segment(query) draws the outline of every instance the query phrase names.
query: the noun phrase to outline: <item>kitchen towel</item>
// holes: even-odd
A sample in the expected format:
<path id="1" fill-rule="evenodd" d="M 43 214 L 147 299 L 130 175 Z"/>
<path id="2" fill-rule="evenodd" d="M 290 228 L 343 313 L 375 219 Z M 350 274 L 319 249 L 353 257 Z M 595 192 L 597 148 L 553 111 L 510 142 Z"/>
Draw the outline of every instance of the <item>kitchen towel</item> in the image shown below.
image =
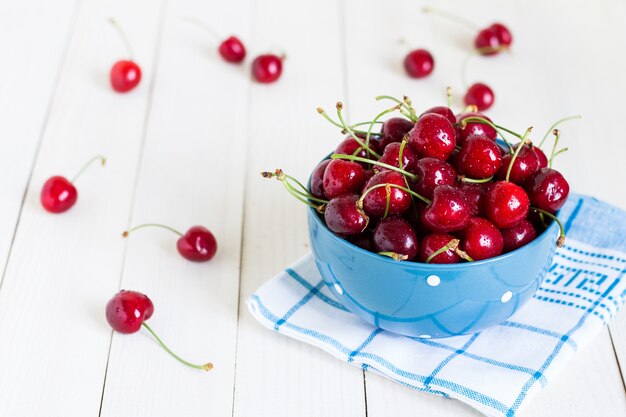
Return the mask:
<path id="1" fill-rule="evenodd" d="M 513 416 L 528 403 L 577 352 L 591 342 L 620 308 L 626 295 L 626 212 L 594 198 L 572 194 L 560 214 L 567 233 L 566 245 L 557 251 L 552 265 L 542 285 L 527 305 L 502 324 L 472 335 L 430 340 L 396 335 L 365 323 L 338 303 L 324 284 L 311 255 L 307 255 L 266 283 L 249 298 L 248 307 L 254 317 L 265 326 L 278 332 L 321 348 L 340 359 L 371 372 L 377 373 L 414 389 L 460 400 L 489 416 Z"/>

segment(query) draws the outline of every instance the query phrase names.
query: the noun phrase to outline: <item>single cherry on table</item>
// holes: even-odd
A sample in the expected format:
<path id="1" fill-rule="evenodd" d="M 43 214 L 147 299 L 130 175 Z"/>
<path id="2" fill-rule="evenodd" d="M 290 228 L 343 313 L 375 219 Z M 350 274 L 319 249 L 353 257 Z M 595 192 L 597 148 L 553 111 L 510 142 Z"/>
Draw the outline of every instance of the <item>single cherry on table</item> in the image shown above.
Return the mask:
<path id="1" fill-rule="evenodd" d="M 468 89 L 464 97 L 464 103 L 468 106 L 475 105 L 479 111 L 483 111 L 487 110 L 492 107 L 495 101 L 495 95 L 492 89 L 486 84 L 481 82 L 478 82 L 471 85 Z"/>
<path id="2" fill-rule="evenodd" d="M 435 62 L 431 53 L 424 49 L 416 49 L 407 54 L 404 60 L 404 66 L 408 75 L 413 78 L 423 78 L 431 74 L 434 69 Z"/>
<path id="3" fill-rule="evenodd" d="M 217 43 L 219 43 L 218 50 L 219 54 L 226 62 L 233 63 L 241 63 L 245 59 L 246 53 L 246 49 L 242 41 L 236 36 L 232 35 L 225 38 L 220 37 L 215 31 L 204 22 L 193 17 L 188 16 L 183 19 L 189 22 L 195 24 L 205 30 L 213 39 Z"/>
<path id="4" fill-rule="evenodd" d="M 253 77 L 257 82 L 265 84 L 275 82 L 281 77 L 283 69 L 283 62 L 285 59 L 284 55 L 280 56 L 273 54 L 263 54 L 258 56 L 253 60 L 252 67 L 252 73 Z"/>
<path id="5" fill-rule="evenodd" d="M 105 166 L 106 160 L 104 157 L 98 155 L 88 161 L 70 181 L 66 177 L 60 176 L 52 176 L 45 182 L 40 193 L 40 200 L 42 205 L 48 212 L 55 213 L 61 213 L 67 211 L 76 203 L 78 196 L 78 192 L 74 184 L 87 167 L 91 165 L 94 161 L 100 160 L 101 164 Z"/>
<path id="6" fill-rule="evenodd" d="M 136 291 L 121 290 L 112 298 L 108 302 L 105 309 L 106 320 L 109 324 L 116 332 L 124 334 L 130 334 L 138 332 L 143 327 L 147 329 L 163 349 L 180 362 L 192 368 L 208 371 L 213 368 L 213 363 L 207 363 L 200 365 L 191 363 L 181 358 L 169 349 L 146 322 L 154 314 L 154 305 L 148 296 Z"/>
<path id="7" fill-rule="evenodd" d="M 125 93 L 135 88 L 141 82 L 142 72 L 140 66 L 132 59 L 133 55 L 132 49 L 128 38 L 123 30 L 116 20 L 112 18 L 108 20 L 116 29 L 125 45 L 129 58 L 127 59 L 117 61 L 112 67 L 110 71 L 110 80 L 113 90 L 120 93 Z"/>

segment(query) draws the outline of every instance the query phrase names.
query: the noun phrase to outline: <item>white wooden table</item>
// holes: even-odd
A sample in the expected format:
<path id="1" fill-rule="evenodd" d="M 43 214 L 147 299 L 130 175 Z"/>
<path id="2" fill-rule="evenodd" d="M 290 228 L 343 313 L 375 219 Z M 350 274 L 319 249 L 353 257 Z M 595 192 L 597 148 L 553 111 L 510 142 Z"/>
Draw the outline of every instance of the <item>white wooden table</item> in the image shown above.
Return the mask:
<path id="1" fill-rule="evenodd" d="M 464 27 L 420 12 L 422 1 L 328 0 L 304 1 L 106 0 L 1 1 L 0 6 L 0 266 L 0 416 L 413 416 L 478 415 L 458 402 L 412 391 L 338 361 L 320 351 L 261 328 L 248 314 L 243 301 L 274 273 L 308 251 L 304 209 L 274 183 L 262 182 L 259 171 L 280 167 L 301 178 L 341 139 L 335 130 L 315 113 L 316 106 L 331 108 L 341 98 L 354 121 L 368 118 L 383 107 L 372 99 L 377 94 L 409 95 L 418 109 L 444 103 L 446 84 L 461 92 L 459 68 L 474 35 Z M 498 95 L 490 116 L 520 131 L 532 124 L 541 132 L 559 117 L 580 113 L 585 118 L 562 127 L 564 141 L 571 150 L 557 161 L 574 188 L 626 208 L 626 176 L 623 103 L 626 92 L 626 2 L 622 0 L 583 1 L 579 0 L 498 2 L 454 0 L 438 6 L 485 25 L 499 19 L 510 25 L 515 37 L 512 54 L 470 61 L 467 79 L 488 81 Z M 586 351 L 582 352 L 525 412 L 525 416 L 626 416 L 624 380 L 626 365 L 626 315 L 622 312 Z M 147 292 L 157 307 L 150 324 L 182 355 L 196 361 L 212 360 L 216 368 L 207 374 L 183 367 L 160 349 L 147 333 L 125 336 L 112 333 L 104 318 L 104 304 L 120 287 Z M 203 19 L 221 33 L 240 35 L 253 55 L 277 47 L 287 52 L 284 75 L 274 86 L 250 82 L 248 62 L 240 67 L 222 63 L 206 33 L 180 19 L 188 14 Z M 195 224 L 207 225 L 218 236 L 219 254 L 208 264 L 189 263 L 175 253 L 175 236 L 160 230 L 146 230 L 125 241 L 119 234 L 131 224 L 155 221 L 183 229 Z M 109 157 L 106 168 L 93 167 L 78 180 L 79 203 L 64 215 L 48 215 L 39 204 L 40 185 L 52 174 L 72 175 L 86 159 L 100 153 Z M 113 93 L 108 84 L 108 70 L 114 61 L 124 57 L 124 46 L 106 20 L 113 15 L 125 27 L 145 75 L 138 89 L 126 95 Z M 408 79 L 400 66 L 407 47 L 397 41 L 402 38 L 411 46 L 429 48 L 437 60 L 435 73 L 423 82 Z"/>

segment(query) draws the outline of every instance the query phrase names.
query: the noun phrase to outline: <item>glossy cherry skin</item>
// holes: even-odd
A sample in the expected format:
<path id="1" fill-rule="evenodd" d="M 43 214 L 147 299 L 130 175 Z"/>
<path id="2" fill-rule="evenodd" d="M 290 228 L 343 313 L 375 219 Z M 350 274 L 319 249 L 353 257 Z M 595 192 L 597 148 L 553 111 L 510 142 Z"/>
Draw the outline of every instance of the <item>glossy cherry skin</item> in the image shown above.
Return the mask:
<path id="1" fill-rule="evenodd" d="M 252 64 L 252 73 L 255 80 L 260 83 L 272 83 L 279 79 L 282 73 L 282 58 L 273 54 L 264 54 L 266 55 L 261 55 L 255 58 Z"/>
<path id="2" fill-rule="evenodd" d="M 415 126 L 409 133 L 409 144 L 417 153 L 420 158 L 429 157 L 437 158 L 445 161 L 450 156 L 454 149 L 456 140 L 454 128 L 447 118 L 438 114 L 430 113 L 419 118 Z"/>
<path id="3" fill-rule="evenodd" d="M 473 179 L 483 179 L 491 177 L 497 173 L 500 168 L 502 161 L 500 150 L 498 146 L 493 140 L 483 137 L 471 137 L 465 141 L 458 155 L 455 159 L 455 167 L 459 173 Z"/>
<path id="4" fill-rule="evenodd" d="M 424 263 L 431 255 L 445 246 L 456 237 L 448 234 L 434 233 L 425 236 L 420 242 L 417 260 Z M 433 257 L 429 262 L 433 264 L 446 264 L 459 263 L 461 260 L 460 256 L 453 250 L 449 249 Z"/>
<path id="5" fill-rule="evenodd" d="M 449 164 L 439 159 L 433 158 L 421 158 L 416 164 L 415 174 L 418 176 L 418 180 L 412 185 L 412 189 L 420 195 L 429 199 L 433 197 L 435 188 L 441 185 L 452 185 L 456 182 L 457 174 L 454 168 Z"/>
<path id="6" fill-rule="evenodd" d="M 321 198 L 325 198 L 326 196 L 324 192 L 323 183 L 323 178 L 326 168 L 331 161 L 330 158 L 319 163 L 314 169 L 311 175 L 310 184 L 310 191 L 314 197 Z"/>
<path id="7" fill-rule="evenodd" d="M 408 53 L 404 61 L 404 66 L 408 75 L 413 78 L 422 78 L 431 74 L 434 68 L 434 59 L 430 53 L 424 49 L 417 49 Z"/>
<path id="8" fill-rule="evenodd" d="M 379 218 L 384 216 L 387 205 L 387 194 L 386 187 L 379 187 L 367 193 L 363 201 L 363 209 L 367 215 Z M 408 210 L 411 204 L 411 198 L 410 194 L 403 190 L 394 187 L 390 187 L 390 192 L 389 207 L 387 213 L 388 215 L 401 214 Z M 364 188 L 366 190 L 376 185 L 383 184 L 391 184 L 406 187 L 406 184 L 403 175 L 395 171 L 385 170 L 373 176 L 367 183 Z"/>
<path id="9" fill-rule="evenodd" d="M 394 142 L 386 146 L 382 156 L 378 161 L 396 167 L 400 167 L 400 150 L 402 143 Z M 407 143 L 402 151 L 402 168 L 410 172 L 414 172 L 418 161 L 418 156 Z M 387 168 L 374 165 L 372 169 L 380 171 L 388 169 Z"/>
<path id="10" fill-rule="evenodd" d="M 138 64 L 130 60 L 120 60 L 113 65 L 110 71 L 110 80 L 112 88 L 117 92 L 124 93 L 134 89 L 140 82 L 142 73 Z"/>
<path id="11" fill-rule="evenodd" d="M 486 183 L 460 183 L 456 186 L 465 193 L 465 196 L 468 201 L 470 205 L 470 212 L 472 217 L 479 216 L 484 216 L 484 202 L 485 196 L 487 192 L 493 185 L 493 183 L 490 182 Z"/>
<path id="12" fill-rule="evenodd" d="M 497 136 L 497 131 L 492 127 L 486 124 L 477 122 L 466 122 L 464 127 L 462 126 L 459 127 L 459 134 L 457 142 L 457 145 L 462 146 L 466 139 L 473 136 L 482 136 L 491 139 L 495 141 Z M 461 125 L 463 120 L 472 117 L 480 117 L 490 121 L 492 120 L 481 113 L 470 112 L 462 114 L 457 117 L 457 122 Z"/>
<path id="13" fill-rule="evenodd" d="M 469 106 L 470 105 L 475 105 L 479 111 L 483 111 L 491 108 L 495 100 L 495 96 L 492 89 L 487 85 L 483 83 L 473 83 L 468 89 L 464 97 L 464 103 Z"/>
<path id="14" fill-rule="evenodd" d="M 569 195 L 569 185 L 561 173 L 551 168 L 542 168 L 530 176 L 525 184 L 531 204 L 535 207 L 553 213 L 559 210 L 565 203 Z"/>
<path id="15" fill-rule="evenodd" d="M 456 117 L 450 108 L 445 106 L 437 106 L 430 108 L 423 112 L 420 116 L 421 117 L 427 114 L 432 113 L 437 114 L 443 116 L 450 121 L 450 123 L 454 125 L 457 122 Z"/>
<path id="16" fill-rule="evenodd" d="M 544 168 L 548 166 L 548 159 L 544 152 L 539 148 L 535 146 L 532 149 L 536 155 L 539 163 L 539 169 Z"/>
<path id="17" fill-rule="evenodd" d="M 246 55 L 246 49 L 241 40 L 234 36 L 231 36 L 222 41 L 218 49 L 219 52 L 225 61 L 233 63 L 239 63 L 243 61 Z"/>
<path id="18" fill-rule="evenodd" d="M 485 218 L 475 217 L 470 219 L 468 224 L 463 232 L 463 239 L 461 239 L 461 247 L 474 261 L 491 258 L 500 255 L 503 250 L 503 238 L 499 229 Z"/>
<path id="19" fill-rule="evenodd" d="M 505 181 L 499 181 L 492 186 L 485 196 L 484 208 L 488 219 L 500 229 L 513 227 L 527 216 L 530 203 L 529 198 L 523 188 L 511 182 Z"/>
<path id="20" fill-rule="evenodd" d="M 213 258 L 217 250 L 217 242 L 214 236 L 209 230 L 202 226 L 192 226 L 177 242 L 177 250 L 183 257 L 191 261 L 198 262 L 206 262 Z"/>
<path id="21" fill-rule="evenodd" d="M 535 172 L 539 169 L 539 161 L 537 153 L 525 144 L 523 147 L 513 162 L 509 179 L 512 182 L 519 185 L 523 185 L 526 180 Z M 507 172 L 513 158 L 513 154 L 507 153 L 502 159 L 502 164 L 497 174 L 497 178 L 505 181 Z M 514 146 L 515 150 L 520 145 L 518 144 Z"/>
<path id="22" fill-rule="evenodd" d="M 338 197 L 332 198 L 326 206 L 324 213 L 324 217 L 327 227 L 334 232 L 345 236 L 358 234 L 364 232 L 368 224 L 369 219 L 362 211 L 357 208 L 357 201 L 360 195 L 354 194 L 345 194 Z"/>
<path id="23" fill-rule="evenodd" d="M 512 35 L 510 31 L 504 24 L 499 23 L 495 23 L 490 26 L 490 28 L 496 35 L 501 46 L 508 47 L 512 44 L 513 39 Z"/>
<path id="24" fill-rule="evenodd" d="M 145 295 L 141 293 L 133 291 L 121 290 L 106 304 L 106 318 L 108 323 L 116 332 L 127 334 L 134 333 L 140 330 L 143 322 L 151 317 L 154 311 L 154 307 L 152 301 Z"/>
<path id="25" fill-rule="evenodd" d="M 414 123 L 404 118 L 395 117 L 387 120 L 383 123 L 382 127 L 380 132 L 382 136 L 381 143 L 381 149 L 383 149 L 391 143 L 401 142 L 406 134 L 414 127 Z"/>
<path id="26" fill-rule="evenodd" d="M 527 244 L 536 238 L 537 233 L 534 227 L 530 221 L 524 219 L 514 226 L 513 227 L 501 230 L 504 245 L 503 252 L 507 253 L 519 248 Z"/>
<path id="27" fill-rule="evenodd" d="M 416 233 L 407 221 L 399 217 L 390 217 L 385 219 L 380 220 L 374 230 L 373 237 L 374 246 L 377 252 L 392 252 L 406 256 L 408 260 L 414 259 L 418 252 L 419 243 Z"/>
<path id="28" fill-rule="evenodd" d="M 474 43 L 475 47 L 481 55 L 493 55 L 498 54 L 501 46 L 499 38 L 499 33 L 491 27 L 484 29 L 480 30 L 475 38 Z"/>
<path id="29" fill-rule="evenodd" d="M 368 158 L 368 154 L 366 150 L 352 137 L 348 136 L 341 142 L 340 142 L 335 150 L 335 153 L 340 154 L 348 155 L 352 155 L 364 158 Z M 359 148 L 360 150 L 356 152 Z M 365 140 L 362 141 L 365 143 Z"/>
<path id="30" fill-rule="evenodd" d="M 375 252 L 375 250 L 372 239 L 372 235 L 371 231 L 366 231 L 359 234 L 354 235 L 346 236 L 346 240 L 362 249 L 372 252 Z"/>
<path id="31" fill-rule="evenodd" d="M 447 233 L 464 229 L 470 218 L 470 205 L 466 199 L 464 193 L 455 187 L 450 185 L 442 185 L 435 188 L 432 201 L 421 214 L 421 220 L 428 229 L 434 232 L 441 233 Z"/>
<path id="32" fill-rule="evenodd" d="M 44 184 L 41 191 L 40 198 L 41 204 L 48 212 L 55 213 L 61 213 L 66 211 L 72 207 L 77 201 L 77 190 L 73 184 L 63 176 L 52 176 Z"/>
<path id="33" fill-rule="evenodd" d="M 324 173 L 323 182 L 324 193 L 327 198 L 333 198 L 344 194 L 348 194 L 360 191 L 365 182 L 364 170 L 362 166 L 355 162 L 345 160 L 335 159 L 328 164 Z"/>

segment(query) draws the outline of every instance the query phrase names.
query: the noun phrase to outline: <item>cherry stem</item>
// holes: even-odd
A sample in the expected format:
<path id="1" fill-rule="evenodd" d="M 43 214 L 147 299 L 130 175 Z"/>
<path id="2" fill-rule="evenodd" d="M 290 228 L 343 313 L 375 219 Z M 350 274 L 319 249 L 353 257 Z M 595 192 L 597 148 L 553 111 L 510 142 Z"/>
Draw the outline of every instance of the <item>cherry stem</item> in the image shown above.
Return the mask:
<path id="1" fill-rule="evenodd" d="M 396 110 L 400 110 L 400 105 L 397 105 L 392 108 L 385 110 L 377 115 L 371 122 L 367 132 L 366 137 L 365 143 L 369 146 L 371 133 L 374 124 L 378 122 L 378 119 L 386 114 L 390 113 Z"/>
<path id="2" fill-rule="evenodd" d="M 356 156 L 341 154 L 332 154 L 330 158 L 333 159 L 343 159 L 353 161 L 366 163 L 379 166 L 385 168 L 392 170 L 407 176 L 413 180 L 417 180 L 417 176 L 407 171 L 391 165 L 377 161 L 364 158 Z"/>
<path id="3" fill-rule="evenodd" d="M 414 109 L 410 106 L 410 100 L 405 96 L 403 101 L 391 96 L 385 95 L 377 96 L 375 98 L 377 101 L 385 99 L 390 100 L 396 103 L 401 107 L 399 110 L 403 115 L 411 120 L 411 121 L 416 122 L 418 118 L 416 114 Z M 402 107 L 406 108 L 408 114 L 402 110 Z"/>
<path id="4" fill-rule="evenodd" d="M 457 247 L 454 252 L 458 255 L 463 259 L 469 262 L 474 262 L 474 259 L 471 257 L 464 251 Z"/>
<path id="5" fill-rule="evenodd" d="M 181 358 L 168 348 L 164 343 L 152 329 L 147 323 L 143 322 L 142 324 L 152 335 L 163 349 L 181 363 L 190 367 L 193 368 L 205 371 L 209 371 L 213 368 L 213 364 L 209 362 L 202 365 L 194 364 L 187 361 Z"/>
<path id="6" fill-rule="evenodd" d="M 301 202 L 315 209 L 319 212 L 323 212 L 325 204 L 329 201 L 316 198 L 298 181 L 294 178 L 283 173 L 282 169 L 277 169 L 274 173 L 268 172 L 262 172 L 261 175 L 265 178 L 275 178 L 282 183 L 285 189 L 295 198 Z M 299 191 L 291 185 L 290 180 L 295 182 L 306 192 Z M 308 200 L 311 200 L 322 204 L 319 205 L 315 205 Z"/>
<path id="7" fill-rule="evenodd" d="M 520 139 L 523 137 L 515 132 L 514 132 L 502 127 L 497 125 L 490 121 L 484 118 L 480 117 L 471 117 L 463 119 L 460 123 L 462 128 L 467 122 L 473 122 L 477 123 L 486 124 L 490 126 L 496 130 L 500 135 L 502 139 L 509 148 L 510 153 L 513 153 L 513 147 L 502 133 L 501 130 L 509 133 L 515 136 Z"/>
<path id="8" fill-rule="evenodd" d="M 457 239 L 452 239 L 452 240 L 442 247 L 436 251 L 431 254 L 426 260 L 425 263 L 429 263 L 432 259 L 440 254 L 445 252 L 449 250 L 456 251 L 457 248 L 461 240 Z"/>
<path id="9" fill-rule="evenodd" d="M 566 237 L 564 227 L 561 221 L 553 214 L 545 210 L 534 207 L 529 207 L 533 210 L 539 213 L 549 217 L 555 221 L 558 225 L 560 230 L 560 234 L 558 239 L 556 243 L 557 247 L 561 248 L 564 245 Z"/>
<path id="10" fill-rule="evenodd" d="M 451 87 L 449 85 L 446 89 L 447 100 L 447 104 L 448 108 L 451 108 L 452 100 L 452 95 L 453 91 Z"/>
<path id="11" fill-rule="evenodd" d="M 505 179 L 508 183 L 509 180 L 513 165 L 519 154 L 524 145 L 532 146 L 532 142 L 531 141 L 526 139 L 528 135 L 532 130 L 532 127 L 529 127 L 526 131 L 513 155 L 509 164 L 506 175 Z"/>
<path id="12" fill-rule="evenodd" d="M 132 60 L 134 56 L 133 50 L 128 38 L 125 32 L 121 26 L 117 21 L 117 20 L 111 17 L 109 21 L 116 30 L 121 38 L 129 55 L 129 58 Z"/>
<path id="13" fill-rule="evenodd" d="M 349 133 L 345 126 L 335 121 L 328 115 L 324 109 L 318 107 L 317 112 L 321 115 L 328 121 L 332 124 L 342 129 L 342 133 Z M 359 134 L 366 135 L 368 132 L 360 130 L 356 130 L 352 129 L 355 126 L 368 125 L 372 122 L 362 122 L 351 126 L 350 127 L 353 133 L 357 133 Z M 360 145 L 363 141 L 357 140 Z M 376 136 L 380 136 L 380 134 L 375 134 Z M 355 136 L 352 133 L 351 136 Z"/>
<path id="14" fill-rule="evenodd" d="M 348 126 L 343 118 L 342 114 L 343 104 L 340 102 L 336 103 L 337 115 L 343 128 L 349 133 L 352 138 L 370 154 L 375 156 L 378 160 L 381 156 L 371 149 L 368 144 L 364 143 L 361 139 L 357 137 L 352 129 Z"/>
<path id="15" fill-rule="evenodd" d="M 366 196 L 372 191 L 378 188 L 383 188 L 381 187 L 390 188 L 396 188 L 405 191 L 411 195 L 416 197 L 422 201 L 427 204 L 431 204 L 431 200 L 424 197 L 410 189 L 396 184 L 384 183 L 380 183 L 382 184 L 377 184 L 365 190 L 361 196 L 357 201 L 357 207 L 362 208 L 362 203 Z"/>
<path id="16" fill-rule="evenodd" d="M 386 183 L 385 191 L 386 189 L 386 202 L 385 211 L 383 217 L 383 219 L 386 219 L 388 215 L 390 206 L 391 196 L 391 188 L 388 183 L 387 185 Z"/>
<path id="17" fill-rule="evenodd" d="M 555 129 L 554 128 L 553 133 L 555 135 L 555 139 L 552 150 L 551 155 L 548 162 L 548 167 L 551 168 L 553 160 L 556 155 L 556 150 L 560 137 L 560 133 L 559 129 Z"/>
<path id="18" fill-rule="evenodd" d="M 92 158 L 84 164 L 82 168 L 78 171 L 70 182 L 73 183 L 77 180 L 80 176 L 94 161 L 99 160 L 100 160 L 102 166 L 106 165 L 106 159 L 104 156 L 98 155 Z"/>
<path id="19" fill-rule="evenodd" d="M 221 41 L 221 37 L 210 27 L 204 22 L 201 20 L 197 18 L 190 16 L 183 16 L 181 19 L 190 23 L 194 24 L 199 27 L 203 29 L 217 42 Z"/>
<path id="20" fill-rule="evenodd" d="M 580 119 L 583 117 L 580 115 L 573 115 L 575 116 L 571 116 L 563 118 L 554 123 L 547 131 L 538 146 L 540 148 L 542 147 L 548 137 L 554 130 L 557 126 L 563 122 L 576 119 Z"/>
<path id="21" fill-rule="evenodd" d="M 403 156 L 404 150 L 407 145 L 407 141 L 404 137 L 401 143 L 398 155 L 399 165 L 399 169 L 404 169 L 403 162 Z M 410 188 L 409 185 L 407 178 L 403 175 L 404 180 L 407 188 Z"/>
<path id="22" fill-rule="evenodd" d="M 172 227 L 161 224 L 153 223 L 147 223 L 145 224 L 141 224 L 137 226 L 131 228 L 123 232 L 122 235 L 125 238 L 129 236 L 129 234 L 139 229 L 145 228 L 148 227 L 157 227 L 165 229 L 170 231 L 182 237 L 183 235 L 182 233 Z"/>
<path id="23" fill-rule="evenodd" d="M 553 158 L 556 158 L 556 156 L 569 150 L 570 149 L 566 147 L 561 149 L 555 153 L 554 152 Z"/>
<path id="24" fill-rule="evenodd" d="M 460 72 L 460 79 L 463 86 L 466 91 L 468 88 L 467 78 L 466 77 L 467 67 L 469 60 L 475 53 L 476 52 L 472 51 L 468 53 L 467 53 L 462 62 Z"/>
<path id="25" fill-rule="evenodd" d="M 493 176 L 483 179 L 478 179 L 468 178 L 463 175 L 459 175 L 458 178 L 459 181 L 465 183 L 471 183 L 478 184 L 490 182 L 493 178 Z"/>
<path id="26" fill-rule="evenodd" d="M 477 26 L 470 21 L 466 19 L 450 13 L 440 10 L 429 7 L 424 7 L 422 10 L 423 13 L 429 13 L 443 17 L 453 21 L 477 32 L 480 30 Z"/>
<path id="27" fill-rule="evenodd" d="M 379 255 L 386 256 L 391 258 L 396 261 L 403 261 L 408 259 L 408 256 L 406 255 L 401 254 L 394 252 L 389 251 L 385 252 L 378 252 Z"/>

